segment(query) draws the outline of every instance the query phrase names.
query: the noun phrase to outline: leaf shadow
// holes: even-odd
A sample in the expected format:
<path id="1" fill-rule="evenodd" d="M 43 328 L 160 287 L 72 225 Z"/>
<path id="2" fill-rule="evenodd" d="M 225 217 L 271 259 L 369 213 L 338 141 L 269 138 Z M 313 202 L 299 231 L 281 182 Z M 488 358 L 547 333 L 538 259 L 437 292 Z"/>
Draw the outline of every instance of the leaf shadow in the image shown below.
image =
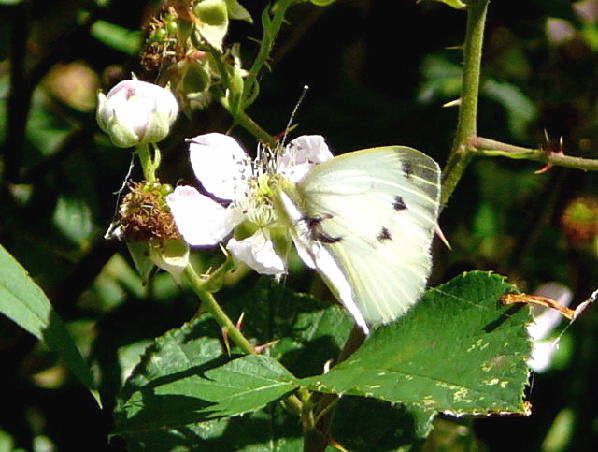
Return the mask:
<path id="1" fill-rule="evenodd" d="M 159 395 L 155 394 L 155 388 L 144 388 L 138 391 L 141 399 L 134 401 L 129 401 L 127 404 L 129 408 L 141 407 L 142 408 L 129 418 L 124 414 L 117 415 L 117 434 L 127 434 L 124 432 L 134 432 L 138 430 L 165 429 L 187 424 L 200 422 L 207 419 L 206 415 L 199 413 L 215 403 L 196 398 L 182 395 Z"/>
<path id="2" fill-rule="evenodd" d="M 335 341 L 333 336 L 326 335 L 311 341 L 303 343 L 301 347 L 289 351 L 283 354 L 279 359 L 280 363 L 292 372 L 296 377 L 301 378 L 322 373 L 324 365 L 328 360 L 336 358 L 340 352 L 340 348 Z"/>
<path id="3" fill-rule="evenodd" d="M 520 304 L 521 305 L 514 305 L 510 307 L 504 312 L 496 319 L 490 322 L 486 325 L 483 328 L 486 333 L 490 333 L 500 327 L 512 316 L 521 310 L 524 305 Z"/>
<path id="4" fill-rule="evenodd" d="M 182 447 L 194 451 L 241 450 L 248 446 L 264 444 L 270 442 L 292 438 L 296 439 L 300 438 L 300 430 L 298 420 L 284 413 L 280 407 L 272 407 L 266 416 L 262 413 L 236 417 L 202 420 L 200 415 L 190 416 L 185 425 L 181 424 L 153 429 L 147 428 L 147 424 L 141 424 L 138 430 L 132 429 L 115 434 L 127 440 L 128 450 L 134 451 L 138 450 L 151 451 L 177 450 Z M 187 403 L 183 400 L 177 400 L 183 404 Z M 188 405 L 185 409 L 193 408 Z"/>

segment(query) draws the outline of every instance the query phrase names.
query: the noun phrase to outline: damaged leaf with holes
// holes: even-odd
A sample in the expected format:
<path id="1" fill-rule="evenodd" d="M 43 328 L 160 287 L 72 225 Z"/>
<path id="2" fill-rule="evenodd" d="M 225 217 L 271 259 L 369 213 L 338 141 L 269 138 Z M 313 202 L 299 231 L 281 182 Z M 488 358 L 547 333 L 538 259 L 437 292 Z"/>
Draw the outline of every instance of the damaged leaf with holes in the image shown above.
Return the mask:
<path id="1" fill-rule="evenodd" d="M 526 327 L 533 320 L 527 307 L 504 306 L 500 300 L 504 294 L 518 291 L 501 276 L 487 272 L 475 271 L 458 276 L 445 284 L 429 289 L 417 305 L 396 323 L 376 329 L 357 352 L 325 374 L 304 379 L 300 383 L 321 392 L 364 396 L 457 416 L 470 415 L 530 415 L 530 405 L 524 401 L 524 389 L 529 379 L 529 370 L 526 363 L 531 354 L 532 346 Z"/>

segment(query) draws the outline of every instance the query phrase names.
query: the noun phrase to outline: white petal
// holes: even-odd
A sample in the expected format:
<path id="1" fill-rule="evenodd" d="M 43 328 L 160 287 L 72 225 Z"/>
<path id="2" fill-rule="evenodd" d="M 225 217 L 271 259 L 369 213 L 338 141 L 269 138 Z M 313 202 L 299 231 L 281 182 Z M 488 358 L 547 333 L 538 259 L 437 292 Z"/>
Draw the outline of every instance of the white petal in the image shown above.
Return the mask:
<path id="1" fill-rule="evenodd" d="M 234 200 L 243 194 L 247 188 L 247 182 L 251 174 L 251 163 L 247 155 L 237 142 L 231 137 L 217 133 L 212 133 L 192 138 L 190 146 L 190 158 L 195 175 L 208 192 L 220 198 Z"/>
<path id="2" fill-rule="evenodd" d="M 333 155 L 330 151 L 323 137 L 318 135 L 311 136 L 302 136 L 291 141 L 277 161 L 277 168 L 278 172 L 284 175 L 292 182 L 300 182 L 306 175 L 313 166 L 331 159 Z"/>
<path id="3" fill-rule="evenodd" d="M 243 262 L 251 268 L 262 274 L 275 275 L 279 275 L 286 272 L 284 262 L 274 249 L 273 242 L 267 238 L 261 229 L 248 238 L 240 241 L 233 238 L 227 243 L 227 249 L 232 253 L 233 257 Z"/>
<path id="4" fill-rule="evenodd" d="M 528 326 L 528 331 L 532 339 L 536 341 L 542 340 L 548 337 L 552 331 L 562 322 L 562 314 L 554 309 L 534 307 L 533 311 L 534 319 L 534 323 Z M 561 284 L 555 283 L 548 283 L 540 286 L 535 290 L 534 295 L 547 297 L 558 301 L 560 305 L 567 307 L 571 302 L 573 298 L 573 293 L 569 288 Z"/>
<path id="5" fill-rule="evenodd" d="M 225 208 L 213 200 L 201 194 L 191 186 L 178 186 L 173 193 L 166 197 L 166 201 L 173 215 L 179 232 L 189 245 L 214 245 L 224 239 L 243 218 L 234 210 Z"/>
<path id="6" fill-rule="evenodd" d="M 541 373 L 547 371 L 550 367 L 553 356 L 559 347 L 555 341 L 544 341 L 542 342 L 536 342 L 533 344 L 532 355 L 527 363 L 530 368 L 536 372 Z"/>

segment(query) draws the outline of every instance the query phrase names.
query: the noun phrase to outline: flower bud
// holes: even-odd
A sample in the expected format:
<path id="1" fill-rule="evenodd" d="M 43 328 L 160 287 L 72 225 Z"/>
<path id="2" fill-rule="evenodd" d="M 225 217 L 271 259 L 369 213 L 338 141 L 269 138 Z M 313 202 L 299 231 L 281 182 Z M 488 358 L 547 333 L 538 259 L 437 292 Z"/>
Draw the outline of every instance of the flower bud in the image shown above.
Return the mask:
<path id="1" fill-rule="evenodd" d="M 228 30 L 228 10 L 225 0 L 200 0 L 193 8 L 193 12 L 197 19 L 198 30 L 202 37 L 213 47 L 219 50 L 222 48 L 222 41 Z"/>
<path id="2" fill-rule="evenodd" d="M 107 95 L 99 92 L 96 118 L 100 128 L 108 134 L 115 145 L 119 147 L 130 147 L 143 143 L 153 143 L 163 140 L 168 134 L 171 126 L 176 120 L 178 113 L 178 106 L 175 96 L 166 88 L 139 80 L 123 80 L 110 90 Z"/>

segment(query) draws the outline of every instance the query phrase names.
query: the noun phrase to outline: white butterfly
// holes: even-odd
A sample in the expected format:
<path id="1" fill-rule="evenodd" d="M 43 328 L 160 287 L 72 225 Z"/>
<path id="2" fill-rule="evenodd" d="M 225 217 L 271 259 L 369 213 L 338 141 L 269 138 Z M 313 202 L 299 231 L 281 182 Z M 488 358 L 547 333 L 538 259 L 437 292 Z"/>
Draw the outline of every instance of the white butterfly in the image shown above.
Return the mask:
<path id="1" fill-rule="evenodd" d="M 280 198 L 291 228 L 292 238 L 299 253 L 306 264 L 318 270 L 334 293 L 366 333 L 370 327 L 389 323 L 405 313 L 421 296 L 431 269 L 430 249 L 439 209 L 440 183 L 440 169 L 433 159 L 412 148 L 393 146 L 358 151 L 338 156 L 311 169 L 303 181 L 281 190 Z"/>
<path id="2" fill-rule="evenodd" d="M 166 198 L 180 233 L 190 245 L 213 245 L 226 238 L 242 222 L 255 233 L 240 240 L 237 236 L 228 241 L 227 248 L 238 259 L 261 273 L 280 275 L 286 271 L 285 262 L 273 239 L 282 233 L 293 242 L 300 256 L 307 265 L 318 270 L 336 296 L 367 334 L 370 327 L 389 323 L 403 314 L 420 298 L 431 269 L 430 249 L 439 209 L 440 171 L 433 159 L 413 149 L 397 146 L 374 148 L 333 157 L 322 138 L 316 136 L 295 138 L 281 153 L 262 154 L 252 163 L 234 139 L 218 134 L 208 134 L 191 140 L 191 159 L 196 175 L 209 193 L 219 198 L 231 199 L 228 208 L 188 186 L 181 186 Z"/>

